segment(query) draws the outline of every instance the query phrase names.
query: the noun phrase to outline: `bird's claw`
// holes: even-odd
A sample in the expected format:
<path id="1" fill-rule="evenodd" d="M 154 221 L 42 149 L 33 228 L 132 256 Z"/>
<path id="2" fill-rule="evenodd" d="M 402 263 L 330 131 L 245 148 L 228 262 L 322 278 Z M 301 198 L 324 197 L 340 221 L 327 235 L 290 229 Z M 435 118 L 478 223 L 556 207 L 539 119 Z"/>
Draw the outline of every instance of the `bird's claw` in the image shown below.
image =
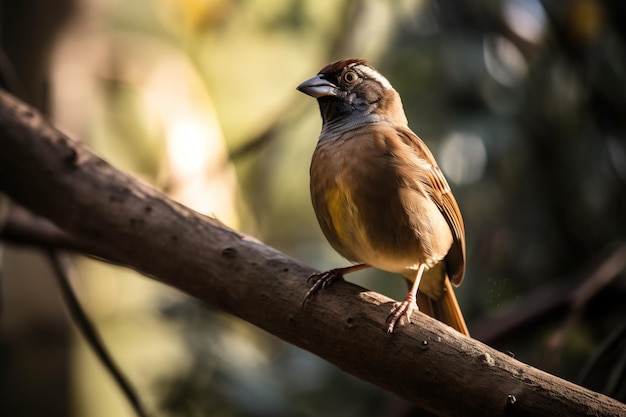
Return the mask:
<path id="1" fill-rule="evenodd" d="M 343 271 L 340 267 L 336 269 L 332 269 L 328 271 L 315 273 L 311 274 L 307 279 L 307 283 L 313 282 L 313 284 L 305 296 L 302 303 L 303 308 L 308 299 L 312 296 L 319 290 L 325 288 L 333 282 L 337 280 L 343 279 Z"/>
<path id="2" fill-rule="evenodd" d="M 415 297 L 410 293 L 405 300 L 401 302 L 396 302 L 394 306 L 387 317 L 387 321 L 390 321 L 387 330 L 387 334 L 392 334 L 397 323 L 401 320 L 403 316 L 406 318 L 407 323 L 411 323 L 410 317 L 413 312 L 419 309 L 415 301 Z"/>

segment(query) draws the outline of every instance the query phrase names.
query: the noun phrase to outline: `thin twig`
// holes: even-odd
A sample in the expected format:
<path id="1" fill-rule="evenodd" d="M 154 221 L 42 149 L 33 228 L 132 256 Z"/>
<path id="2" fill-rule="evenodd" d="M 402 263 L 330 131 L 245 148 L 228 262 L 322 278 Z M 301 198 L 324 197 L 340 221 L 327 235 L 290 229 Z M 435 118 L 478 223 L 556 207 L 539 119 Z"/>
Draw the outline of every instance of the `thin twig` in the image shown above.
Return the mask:
<path id="1" fill-rule="evenodd" d="M 117 365 L 105 346 L 101 337 L 83 309 L 69 282 L 69 266 L 67 258 L 57 251 L 50 250 L 46 252 L 53 268 L 64 302 L 73 321 L 85 338 L 88 344 L 102 363 L 105 368 L 109 372 L 136 413 L 140 417 L 149 417 L 138 395 L 127 378 Z"/>
<path id="2" fill-rule="evenodd" d="M 544 356 L 544 366 L 548 367 L 552 365 L 559 356 L 562 349 L 571 332 L 578 324 L 589 302 L 603 289 L 619 275 L 622 271 L 626 269 L 626 245 L 622 244 L 609 255 L 571 294 L 569 298 L 569 312 L 564 321 L 563 325 L 558 329 L 549 337 Z"/>

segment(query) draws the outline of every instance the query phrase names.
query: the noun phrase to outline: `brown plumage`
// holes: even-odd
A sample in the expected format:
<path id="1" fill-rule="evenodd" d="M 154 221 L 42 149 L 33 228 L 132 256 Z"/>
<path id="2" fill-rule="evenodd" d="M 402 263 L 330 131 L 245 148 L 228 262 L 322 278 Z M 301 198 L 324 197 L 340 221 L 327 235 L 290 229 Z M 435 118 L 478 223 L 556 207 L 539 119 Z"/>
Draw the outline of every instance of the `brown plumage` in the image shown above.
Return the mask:
<path id="1" fill-rule="evenodd" d="M 399 95 L 384 77 L 359 58 L 334 62 L 324 67 L 319 74 L 298 86 L 298 90 L 317 98 L 323 122 L 322 131 L 311 162 L 311 196 L 316 215 L 321 228 L 332 247 L 343 256 L 358 265 L 336 269 L 312 276 L 314 283 L 305 300 L 318 290 L 344 274 L 369 266 L 401 274 L 409 282 L 411 289 L 404 302 L 396 304 L 390 314 L 388 332 L 392 332 L 398 320 L 403 316 L 409 318 L 417 300 L 422 311 L 448 324 L 463 333 L 469 334 L 452 288 L 462 282 L 465 271 L 465 231 L 459 208 L 442 173 L 428 148 L 409 128 Z"/>

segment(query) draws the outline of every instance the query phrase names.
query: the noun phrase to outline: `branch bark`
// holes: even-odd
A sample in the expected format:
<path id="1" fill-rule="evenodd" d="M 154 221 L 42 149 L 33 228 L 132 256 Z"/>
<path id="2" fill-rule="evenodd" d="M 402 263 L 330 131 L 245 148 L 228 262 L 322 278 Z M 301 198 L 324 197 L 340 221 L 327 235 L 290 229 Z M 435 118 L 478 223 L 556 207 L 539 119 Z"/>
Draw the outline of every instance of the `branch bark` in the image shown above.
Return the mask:
<path id="1" fill-rule="evenodd" d="M 215 219 L 201 215 L 172 200 L 162 193 L 113 167 L 93 154 L 82 144 L 70 139 L 47 123 L 39 113 L 6 93 L 0 91 L 0 189 L 22 205 L 55 223 L 75 246 L 106 260 L 133 268 L 262 328 L 288 342 L 315 353 L 343 370 L 392 392 L 437 415 L 446 416 L 480 415 L 485 416 L 521 415 L 626 416 L 626 405 L 526 365 L 475 340 L 466 337 L 419 312 L 412 316 L 413 325 L 402 326 L 390 337 L 386 336 L 386 318 L 393 300 L 346 282 L 338 282 L 302 307 L 301 303 L 308 288 L 306 278 L 313 270 L 252 238 L 227 228 Z"/>

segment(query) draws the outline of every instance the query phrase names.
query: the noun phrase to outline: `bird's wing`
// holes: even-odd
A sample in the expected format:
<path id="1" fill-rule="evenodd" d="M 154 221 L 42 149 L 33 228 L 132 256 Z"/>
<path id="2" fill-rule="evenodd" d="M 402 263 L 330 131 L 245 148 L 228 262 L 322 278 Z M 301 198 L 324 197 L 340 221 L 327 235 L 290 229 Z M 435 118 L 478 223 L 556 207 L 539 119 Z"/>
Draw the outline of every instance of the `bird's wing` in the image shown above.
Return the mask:
<path id="1" fill-rule="evenodd" d="M 415 152 L 417 157 L 427 162 L 429 166 L 425 176 L 421 180 L 425 190 L 435 203 L 443 215 L 451 230 L 453 235 L 453 243 L 445 260 L 448 274 L 451 281 L 455 286 L 459 286 L 463 279 L 465 271 L 465 230 L 459 207 L 443 174 L 436 162 L 431 152 L 420 138 L 408 128 L 397 128 L 398 135 L 404 143 L 412 147 Z"/>

